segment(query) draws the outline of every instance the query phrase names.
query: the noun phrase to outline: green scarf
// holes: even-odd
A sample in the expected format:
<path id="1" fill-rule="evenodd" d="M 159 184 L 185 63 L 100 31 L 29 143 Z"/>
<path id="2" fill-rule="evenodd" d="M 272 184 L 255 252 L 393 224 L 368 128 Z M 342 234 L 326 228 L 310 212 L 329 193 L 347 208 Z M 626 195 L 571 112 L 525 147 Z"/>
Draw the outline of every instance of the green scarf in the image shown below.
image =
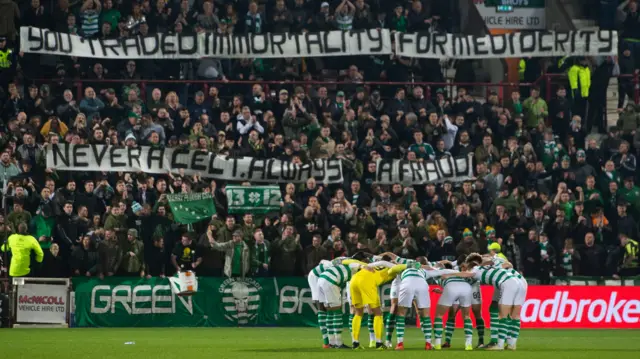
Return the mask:
<path id="1" fill-rule="evenodd" d="M 572 255 L 572 254 L 565 250 L 563 253 L 562 261 L 562 265 L 564 269 L 567 276 L 573 276 Z"/>

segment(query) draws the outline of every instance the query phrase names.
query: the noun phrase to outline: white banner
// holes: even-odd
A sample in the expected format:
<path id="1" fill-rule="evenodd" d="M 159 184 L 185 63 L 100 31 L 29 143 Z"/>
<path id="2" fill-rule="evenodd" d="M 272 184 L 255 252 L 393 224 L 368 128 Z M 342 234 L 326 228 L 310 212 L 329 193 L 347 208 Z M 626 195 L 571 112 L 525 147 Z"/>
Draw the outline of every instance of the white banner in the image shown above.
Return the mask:
<path id="1" fill-rule="evenodd" d="M 68 310 L 67 301 L 67 286 L 63 284 L 56 285 L 52 284 L 26 283 L 17 286 L 16 323 L 47 324 L 66 324 L 67 310 Z"/>
<path id="2" fill-rule="evenodd" d="M 618 36 L 616 31 L 600 30 L 580 30 L 568 32 L 516 32 L 512 33 L 480 36 L 422 32 L 409 34 L 396 32 L 395 36 L 396 54 L 400 56 L 419 58 L 454 58 L 458 59 L 491 58 L 577 56 L 613 56 L 617 54 L 618 48 Z"/>
<path id="3" fill-rule="evenodd" d="M 197 59 L 205 57 L 232 58 L 269 58 L 365 55 L 383 55 L 392 53 L 390 33 L 388 29 L 372 29 L 346 32 L 338 31 L 298 33 L 237 34 L 221 36 L 215 33 L 183 34 L 156 34 L 143 37 L 137 36 L 124 39 L 85 39 L 79 36 L 31 27 L 21 27 L 21 52 L 93 58 L 146 59 L 150 58 L 175 59 Z"/>
<path id="4" fill-rule="evenodd" d="M 473 178 L 473 154 L 470 154 L 466 157 L 459 157 L 455 158 L 448 156 L 442 158 L 434 161 L 426 161 L 422 162 L 403 160 L 378 160 L 376 174 L 376 182 L 380 184 L 389 185 L 399 183 L 405 185 L 424 185 L 428 183 L 437 183 L 446 181 L 459 182 Z"/>
<path id="5" fill-rule="evenodd" d="M 559 56 L 603 56 L 616 55 L 618 44 L 617 31 L 583 30 L 567 32 L 522 32 L 494 35 L 479 36 L 424 32 L 414 33 L 395 33 L 395 49 L 392 49 L 391 34 L 388 29 L 376 29 L 349 31 L 310 32 L 297 34 L 289 33 L 278 33 L 231 35 L 221 36 L 214 33 L 186 34 L 157 34 L 144 37 L 137 36 L 124 39 L 85 39 L 79 36 L 31 27 L 22 27 L 20 31 L 21 37 L 21 52 L 92 58 L 146 59 L 197 59 L 205 57 L 232 58 L 264 58 L 309 57 L 365 55 L 389 55 L 394 51 L 399 56 L 422 58 L 455 58 L 459 59 L 523 57 L 532 56 L 546 57 Z"/>
<path id="6" fill-rule="evenodd" d="M 203 151 L 172 148 L 159 148 L 144 146 L 134 148 L 102 145 L 81 145 L 62 144 L 47 146 L 46 167 L 69 171 L 138 172 L 157 174 L 166 174 L 170 168 L 174 174 L 183 169 L 185 175 L 191 176 L 196 174 L 203 177 L 223 180 L 278 183 L 303 183 L 312 176 L 320 183 L 342 183 L 343 177 L 341 160 L 326 159 L 315 159 L 309 164 L 299 165 L 276 159 L 263 159 L 247 157 L 226 157 Z"/>

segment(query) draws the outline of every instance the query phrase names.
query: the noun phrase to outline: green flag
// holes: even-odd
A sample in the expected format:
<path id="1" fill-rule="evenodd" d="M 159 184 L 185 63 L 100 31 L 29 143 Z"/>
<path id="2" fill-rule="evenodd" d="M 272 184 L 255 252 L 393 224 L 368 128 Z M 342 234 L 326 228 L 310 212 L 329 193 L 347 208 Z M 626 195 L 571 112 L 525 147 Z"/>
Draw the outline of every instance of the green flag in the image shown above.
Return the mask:
<path id="1" fill-rule="evenodd" d="M 280 211 L 281 192 L 279 186 L 226 186 L 225 190 L 228 200 L 228 210 L 230 214 L 239 213 L 264 214 L 274 211 Z"/>
<path id="2" fill-rule="evenodd" d="M 209 218 L 216 213 L 215 207 L 212 195 L 209 193 L 181 193 L 179 194 L 168 194 L 167 198 L 176 222 L 183 224 L 189 224 L 197 222 L 201 220 Z"/>

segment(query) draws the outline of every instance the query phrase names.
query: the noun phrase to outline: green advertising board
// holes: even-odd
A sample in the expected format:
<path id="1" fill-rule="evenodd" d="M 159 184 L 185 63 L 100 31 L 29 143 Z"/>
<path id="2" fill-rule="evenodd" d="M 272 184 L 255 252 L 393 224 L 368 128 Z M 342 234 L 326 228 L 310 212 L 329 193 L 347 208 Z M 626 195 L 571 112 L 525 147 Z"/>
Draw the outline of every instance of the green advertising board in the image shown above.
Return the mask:
<path id="1" fill-rule="evenodd" d="M 136 279 L 111 277 L 103 280 L 82 278 L 73 279 L 75 294 L 75 324 L 80 327 L 165 327 L 170 326 L 199 327 L 275 325 L 284 326 L 315 326 L 317 309 L 312 302 L 309 288 L 306 278 L 301 277 L 281 278 L 254 278 L 239 279 L 208 277 L 200 277 L 198 293 L 190 297 L 181 297 L 172 292 L 171 284 L 167 278 Z M 388 307 L 389 301 L 390 285 L 386 285 L 381 288 L 381 295 Z M 344 307 L 345 321 L 348 315 L 348 308 Z"/>

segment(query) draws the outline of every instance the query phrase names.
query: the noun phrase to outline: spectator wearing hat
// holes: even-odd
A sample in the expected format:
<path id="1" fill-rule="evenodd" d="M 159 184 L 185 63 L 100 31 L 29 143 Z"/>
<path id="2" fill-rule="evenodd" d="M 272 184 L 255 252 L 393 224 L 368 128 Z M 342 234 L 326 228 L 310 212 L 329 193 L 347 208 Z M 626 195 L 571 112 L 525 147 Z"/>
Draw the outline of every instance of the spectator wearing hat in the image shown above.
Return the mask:
<path id="1" fill-rule="evenodd" d="M 578 186 L 584 186 L 586 182 L 587 177 L 592 176 L 596 176 L 597 173 L 594 167 L 586 161 L 587 157 L 585 151 L 581 149 L 576 152 L 576 164 L 574 167 L 573 174 L 575 182 Z M 614 174 L 612 174 L 610 178 L 615 181 L 614 177 L 613 179 Z"/>
<path id="2" fill-rule="evenodd" d="M 116 128 L 118 135 L 118 137 L 123 139 L 127 137 L 128 134 L 133 134 L 138 139 L 141 128 L 140 121 L 140 117 L 137 113 L 133 112 L 129 112 L 127 116 L 127 120 L 122 120 L 124 121 L 119 122 Z"/>
<path id="3" fill-rule="evenodd" d="M 477 253 L 480 251 L 479 246 L 476 240 L 474 239 L 472 231 L 468 228 L 464 228 L 462 235 L 462 239 L 456 247 L 456 256 L 467 255 L 473 253 Z"/>
<path id="4" fill-rule="evenodd" d="M 330 3 L 325 1 L 321 3 L 319 11 L 315 16 L 312 22 L 312 31 L 329 31 L 337 29 L 335 25 L 334 17 L 331 13 Z"/>
<path id="5" fill-rule="evenodd" d="M 122 243 L 121 249 L 123 254 L 122 259 L 118 273 L 118 275 L 129 277 L 138 276 L 143 277 L 145 276 L 144 251 L 144 246 L 141 240 L 138 239 L 138 231 L 131 227 L 127 232 L 127 240 Z"/>
<path id="6" fill-rule="evenodd" d="M 104 240 L 100 241 L 98 245 L 98 256 L 99 260 L 98 275 L 101 279 L 115 275 L 120 267 L 123 255 L 118 239 L 116 236 L 114 231 L 105 229 L 104 234 Z"/>
<path id="7" fill-rule="evenodd" d="M 231 241 L 221 243 L 214 241 L 210 244 L 214 249 L 222 252 L 225 254 L 224 275 L 228 277 L 239 277 L 243 278 L 248 275 L 251 267 L 251 261 L 250 248 L 243 240 L 243 234 L 241 230 L 237 230 L 233 232 Z"/>

